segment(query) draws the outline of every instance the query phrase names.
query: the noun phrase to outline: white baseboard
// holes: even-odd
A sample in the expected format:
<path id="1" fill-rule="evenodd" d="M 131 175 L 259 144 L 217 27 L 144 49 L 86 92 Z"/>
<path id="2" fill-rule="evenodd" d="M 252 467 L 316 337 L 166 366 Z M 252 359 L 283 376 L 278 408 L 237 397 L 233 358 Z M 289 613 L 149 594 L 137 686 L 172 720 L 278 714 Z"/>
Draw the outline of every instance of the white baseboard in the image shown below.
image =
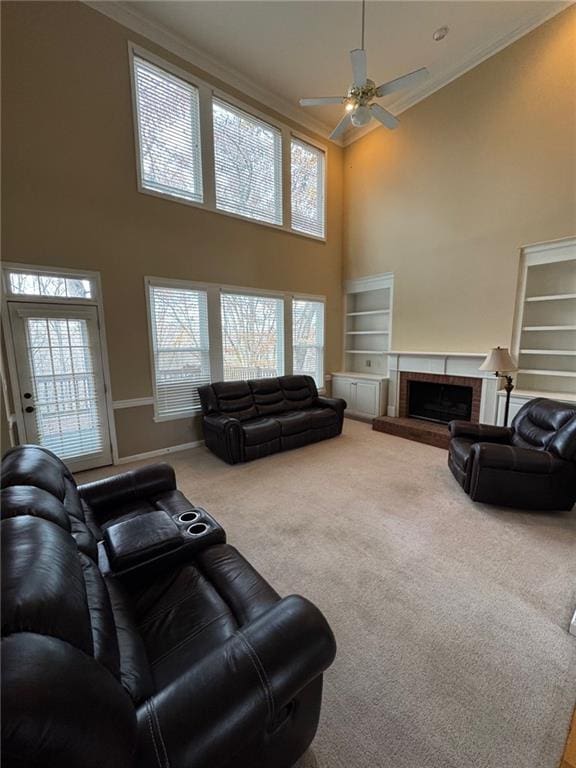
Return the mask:
<path id="1" fill-rule="evenodd" d="M 188 443 L 177 445 L 142 453 L 118 458 L 116 464 L 124 464 L 143 460 L 190 449 L 198 447 L 204 444 L 204 440 L 196 440 Z"/>

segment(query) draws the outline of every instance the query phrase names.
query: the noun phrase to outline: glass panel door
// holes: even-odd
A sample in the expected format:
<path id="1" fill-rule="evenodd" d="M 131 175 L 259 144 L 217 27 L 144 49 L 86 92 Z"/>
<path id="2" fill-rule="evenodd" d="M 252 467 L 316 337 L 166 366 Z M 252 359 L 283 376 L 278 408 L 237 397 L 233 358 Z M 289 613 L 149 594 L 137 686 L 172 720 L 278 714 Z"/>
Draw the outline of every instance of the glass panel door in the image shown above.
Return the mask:
<path id="1" fill-rule="evenodd" d="M 26 441 L 40 445 L 54 452 L 74 471 L 112 463 L 107 409 L 96 307 L 52 306 L 10 302 L 10 314 Z"/>

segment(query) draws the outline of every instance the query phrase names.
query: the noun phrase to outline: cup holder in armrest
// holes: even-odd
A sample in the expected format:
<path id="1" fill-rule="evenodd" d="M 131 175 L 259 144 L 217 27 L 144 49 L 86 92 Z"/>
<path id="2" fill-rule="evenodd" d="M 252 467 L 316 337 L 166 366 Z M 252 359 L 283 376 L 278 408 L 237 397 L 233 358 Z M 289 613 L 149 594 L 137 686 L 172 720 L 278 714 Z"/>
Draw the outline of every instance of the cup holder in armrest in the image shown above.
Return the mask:
<path id="1" fill-rule="evenodd" d="M 196 521 L 200 517 L 200 513 L 196 511 L 188 511 L 190 512 L 185 512 L 179 515 L 177 519 L 179 523 L 192 523 Z"/>
<path id="2" fill-rule="evenodd" d="M 209 530 L 209 526 L 205 523 L 196 523 L 189 526 L 187 530 L 188 535 L 193 536 L 200 536 L 204 534 Z"/>

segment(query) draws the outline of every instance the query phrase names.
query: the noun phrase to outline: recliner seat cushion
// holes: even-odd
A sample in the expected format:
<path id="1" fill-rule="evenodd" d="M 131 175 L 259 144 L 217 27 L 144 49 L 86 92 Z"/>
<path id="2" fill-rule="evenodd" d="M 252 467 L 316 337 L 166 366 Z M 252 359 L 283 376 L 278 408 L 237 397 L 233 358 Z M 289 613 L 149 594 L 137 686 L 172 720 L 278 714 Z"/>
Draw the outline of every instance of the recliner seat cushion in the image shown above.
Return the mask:
<path id="1" fill-rule="evenodd" d="M 279 414 L 274 417 L 280 426 L 282 435 L 292 435 L 311 429 L 311 421 L 308 410 L 305 411 L 297 410 L 295 411 L 289 411 L 283 414 Z"/>
<path id="2" fill-rule="evenodd" d="M 259 417 L 251 420 L 242 424 L 242 429 L 246 445 L 250 446 L 272 441 L 280 437 L 281 431 L 280 423 L 273 417 Z"/>

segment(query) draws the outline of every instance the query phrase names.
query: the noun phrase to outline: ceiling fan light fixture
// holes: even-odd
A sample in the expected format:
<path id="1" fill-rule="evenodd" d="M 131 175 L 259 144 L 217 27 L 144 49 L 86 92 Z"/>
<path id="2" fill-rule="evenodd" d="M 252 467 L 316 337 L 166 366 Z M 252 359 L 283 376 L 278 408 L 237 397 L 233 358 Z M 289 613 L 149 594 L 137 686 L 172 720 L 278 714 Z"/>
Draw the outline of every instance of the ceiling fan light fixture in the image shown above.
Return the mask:
<path id="1" fill-rule="evenodd" d="M 449 26 L 442 26 L 433 32 L 433 37 L 434 41 L 438 42 L 444 39 L 448 34 L 449 30 Z"/>
<path id="2" fill-rule="evenodd" d="M 352 112 L 354 109 L 354 104 L 350 101 L 346 103 L 345 107 L 345 111 L 348 112 Z"/>
<path id="3" fill-rule="evenodd" d="M 367 125 L 370 121 L 372 116 L 370 111 L 368 107 L 364 105 L 356 106 L 351 115 L 351 119 L 352 123 L 355 127 L 361 127 Z"/>

